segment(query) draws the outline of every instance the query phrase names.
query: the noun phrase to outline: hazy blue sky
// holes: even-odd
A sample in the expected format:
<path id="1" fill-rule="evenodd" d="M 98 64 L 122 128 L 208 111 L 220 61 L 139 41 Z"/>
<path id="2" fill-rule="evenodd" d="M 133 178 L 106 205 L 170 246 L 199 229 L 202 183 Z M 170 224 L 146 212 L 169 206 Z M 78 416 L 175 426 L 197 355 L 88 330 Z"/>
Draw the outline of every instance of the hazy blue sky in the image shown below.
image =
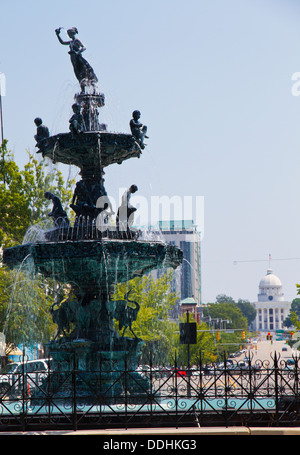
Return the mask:
<path id="1" fill-rule="evenodd" d="M 19 165 L 27 162 L 26 149 L 35 150 L 33 118 L 41 116 L 53 134 L 67 131 L 73 97 L 78 90 L 66 47 L 59 44 L 54 31 L 58 27 L 78 27 L 80 38 L 87 47 L 85 56 L 92 65 L 98 77 L 100 90 L 106 94 L 106 105 L 99 114 L 111 131 L 129 132 L 129 120 L 134 109 L 140 109 L 143 123 L 147 124 L 150 138 L 142 157 L 109 167 L 106 173 L 106 187 L 109 194 L 117 188 L 137 183 L 140 194 L 148 198 L 156 195 L 205 196 L 205 228 L 202 246 L 202 296 L 204 302 L 211 301 L 220 293 L 251 300 L 256 300 L 259 280 L 266 274 L 270 252 L 272 256 L 271 266 L 282 281 L 286 298 L 293 299 L 296 295 L 296 284 L 300 279 L 300 182 L 299 177 L 300 155 L 300 97 L 292 95 L 292 75 L 300 70 L 300 2 L 296 0 L 159 0 L 144 1 L 124 0 L 57 1 L 41 2 L 30 0 L 0 0 L 0 71 L 6 75 L 6 95 L 3 99 L 4 133 Z M 78 171 L 72 168 L 72 176 Z"/>

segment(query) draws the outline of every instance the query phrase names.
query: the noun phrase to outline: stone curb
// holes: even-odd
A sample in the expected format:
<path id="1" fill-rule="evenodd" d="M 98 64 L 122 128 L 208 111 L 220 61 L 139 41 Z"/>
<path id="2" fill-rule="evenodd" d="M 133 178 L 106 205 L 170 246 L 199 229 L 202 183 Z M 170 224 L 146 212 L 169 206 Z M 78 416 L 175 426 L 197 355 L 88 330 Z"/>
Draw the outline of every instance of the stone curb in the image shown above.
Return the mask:
<path id="1" fill-rule="evenodd" d="M 271 436 L 276 435 L 300 435 L 300 427 L 280 427 L 276 428 L 254 427 L 240 427 L 215 427 L 193 428 L 180 428 L 176 429 L 172 428 L 142 429 L 122 429 L 116 430 L 112 429 L 102 430 L 82 430 L 72 431 L 74 430 L 42 431 L 14 432 L 6 432 L 0 433 L 0 436 L 5 435 L 51 435 L 84 436 L 89 435 L 117 437 L 122 436 L 183 436 L 220 435 L 251 435 L 255 436 L 262 435 L 267 435 Z"/>
<path id="2" fill-rule="evenodd" d="M 143 436 L 147 437 L 154 436 L 172 436 L 170 437 L 182 436 L 221 435 L 219 436 L 227 435 L 231 436 L 238 435 L 258 436 L 262 435 L 267 436 L 280 435 L 300 435 L 300 427 L 273 427 L 275 428 L 259 427 L 231 426 L 233 427 L 213 427 L 191 428 L 187 427 L 179 428 L 152 428 L 148 429 L 142 428 L 134 429 L 110 429 L 100 430 L 96 429 L 86 430 L 79 430 L 75 431 L 71 430 L 59 430 L 55 431 L 49 430 L 42 431 L 8 432 L 0 432 L 0 436 L 5 435 L 47 435 L 54 436 L 58 435 L 77 436 L 86 436 L 91 435 L 111 437 L 128 436 Z"/>

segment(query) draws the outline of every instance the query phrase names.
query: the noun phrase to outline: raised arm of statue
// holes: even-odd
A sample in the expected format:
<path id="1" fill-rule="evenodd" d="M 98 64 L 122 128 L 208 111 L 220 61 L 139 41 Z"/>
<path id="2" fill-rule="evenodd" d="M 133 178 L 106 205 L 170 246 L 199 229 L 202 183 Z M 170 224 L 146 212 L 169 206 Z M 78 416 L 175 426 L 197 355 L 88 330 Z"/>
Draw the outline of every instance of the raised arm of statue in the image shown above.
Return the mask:
<path id="1" fill-rule="evenodd" d="M 55 32 L 60 43 L 64 45 L 70 45 L 71 41 L 63 41 L 61 37 L 60 36 L 60 32 L 62 27 L 59 27 L 59 28 L 55 30 Z"/>

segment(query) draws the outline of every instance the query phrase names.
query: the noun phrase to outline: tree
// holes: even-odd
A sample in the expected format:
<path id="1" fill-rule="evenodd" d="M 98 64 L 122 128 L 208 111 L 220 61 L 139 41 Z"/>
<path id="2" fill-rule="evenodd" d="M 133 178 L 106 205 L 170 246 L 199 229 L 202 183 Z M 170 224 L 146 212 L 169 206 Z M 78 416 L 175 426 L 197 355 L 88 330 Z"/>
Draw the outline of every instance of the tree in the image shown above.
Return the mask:
<path id="1" fill-rule="evenodd" d="M 256 310 L 251 303 L 247 300 L 239 299 L 237 303 L 236 304 L 248 321 L 248 325 L 249 327 L 254 320 L 255 320 L 256 314 Z"/>
<path id="2" fill-rule="evenodd" d="M 236 351 L 238 346 L 243 345 L 244 341 L 242 338 L 242 332 L 247 330 L 248 326 L 248 321 L 238 306 L 233 302 L 226 302 L 208 304 L 204 311 L 204 316 L 211 320 L 212 327 L 215 329 L 216 335 L 216 339 L 219 355 L 221 355 L 225 351 L 229 353 Z M 220 329 L 225 328 L 228 329 L 239 329 L 230 333 L 222 331 Z M 219 328 L 220 332 L 217 332 Z"/>
<path id="3" fill-rule="evenodd" d="M 240 299 L 236 302 L 235 301 L 231 296 L 228 296 L 224 294 L 218 294 L 216 298 L 216 303 L 234 303 L 241 311 L 248 321 L 248 327 L 255 319 L 256 315 L 256 311 L 255 309 L 248 300 Z"/>
<path id="4" fill-rule="evenodd" d="M 46 219 L 50 204 L 49 200 L 44 197 L 44 193 L 47 191 L 53 193 L 59 197 L 64 208 L 69 217 L 74 216 L 70 212 L 69 204 L 72 198 L 75 182 L 74 178 L 65 182 L 62 173 L 55 167 L 51 172 L 47 172 L 49 165 L 47 161 L 43 160 L 39 162 L 32 154 L 28 152 L 29 161 L 25 166 L 22 175 L 24 176 L 25 186 L 25 190 L 28 196 L 28 200 L 31 214 L 30 223 L 33 224 L 38 223 Z"/>
<path id="5" fill-rule="evenodd" d="M 226 324 L 226 328 L 231 329 L 235 328 L 242 329 L 246 330 L 248 323 L 247 318 L 243 314 L 241 310 L 237 306 L 234 302 L 229 303 L 225 302 L 221 302 L 223 303 L 208 304 L 207 308 L 204 308 L 204 316 L 213 319 L 217 319 L 220 321 L 215 324 L 215 328 L 221 328 L 221 321 L 230 321 Z"/>
<path id="6" fill-rule="evenodd" d="M 174 325 L 168 320 L 169 311 L 173 308 L 178 298 L 177 294 L 170 291 L 170 286 L 173 276 L 173 271 L 168 271 L 157 280 L 153 279 L 152 275 L 147 275 L 139 277 L 124 283 L 120 283 L 116 285 L 112 300 L 116 300 L 123 299 L 125 294 L 130 290 L 130 295 L 129 299 L 138 302 L 140 309 L 138 313 L 137 320 L 133 322 L 132 328 L 137 337 L 142 339 L 145 343 L 142 355 L 142 362 L 146 363 L 149 358 L 149 352 L 151 352 L 152 360 L 155 364 L 162 364 L 169 361 L 170 352 L 174 346 L 172 346 L 172 333 L 174 329 Z M 133 336 L 128 330 L 127 336 Z M 116 329 L 119 324 L 116 323 Z"/>
<path id="7" fill-rule="evenodd" d="M 234 299 L 230 296 L 228 296 L 225 294 L 220 294 L 216 296 L 216 303 L 234 303 Z"/>
<path id="8" fill-rule="evenodd" d="M 0 242 L 3 249 L 22 243 L 25 234 L 31 225 L 40 223 L 49 220 L 52 228 L 52 221 L 46 216 L 49 211 L 49 202 L 44 196 L 45 191 L 50 191 L 59 196 L 63 204 L 69 203 L 72 196 L 72 187 L 75 181 L 69 181 L 65 184 L 62 174 L 57 169 L 47 172 L 47 162 L 36 160 L 32 154 L 28 153 L 28 162 L 21 171 L 15 161 L 12 153 L 7 148 L 7 141 L 4 141 L 0 150 Z M 54 286 L 52 282 L 38 275 L 34 279 L 22 268 L 10 270 L 2 264 L 0 268 L 0 331 L 4 331 L 7 344 L 16 345 L 20 343 L 31 344 L 31 343 L 48 341 L 55 330 L 51 320 L 49 308 L 53 301 L 51 290 Z"/>
<path id="9" fill-rule="evenodd" d="M 5 141 L 0 148 L 0 242 L 3 248 L 5 248 L 22 243 L 25 234 L 29 227 L 33 225 L 47 220 L 47 214 L 49 211 L 49 201 L 43 195 L 47 191 L 57 194 L 61 199 L 62 204 L 65 205 L 70 202 L 72 195 L 72 189 L 75 183 L 72 179 L 65 184 L 62 174 L 59 170 L 55 169 L 51 172 L 47 173 L 48 163 L 44 160 L 38 161 L 33 155 L 28 152 L 28 161 L 23 170 L 20 170 L 15 161 L 12 152 L 7 149 L 7 141 Z"/>
<path id="10" fill-rule="evenodd" d="M 177 362 L 183 365 L 187 364 L 186 346 L 180 344 L 179 329 L 178 323 L 170 320 L 169 317 L 170 310 L 174 307 L 178 299 L 176 293 L 170 291 L 170 287 L 174 272 L 170 270 L 155 281 L 152 276 L 148 275 L 141 278 L 136 278 L 126 283 L 121 283 L 116 285 L 115 293 L 112 298 L 114 300 L 123 299 L 126 292 L 131 290 L 129 299 L 136 301 L 140 304 L 140 308 L 137 319 L 132 325 L 134 333 L 145 342 L 141 359 L 141 363 L 149 363 L 151 358 L 152 363 L 156 365 L 173 364 L 177 353 Z M 197 325 L 197 344 L 191 347 L 191 363 L 198 364 L 201 351 L 202 362 L 211 362 L 216 360 L 214 341 L 213 335 L 206 331 L 209 327 L 203 323 Z"/>
<path id="11" fill-rule="evenodd" d="M 49 283 L 38 276 L 33 279 L 29 274 L 21 270 L 9 270 L 2 266 L 0 274 L 0 331 L 5 334 L 7 346 L 15 346 L 19 344 L 28 345 L 35 343 L 40 343 L 47 342 L 55 332 L 55 327 L 52 321 L 49 309 L 53 301 L 49 287 Z"/>
<path id="12" fill-rule="evenodd" d="M 291 324 L 293 326 L 298 330 L 300 330 L 300 322 L 298 316 L 295 312 L 291 312 L 290 314 Z"/>
<path id="13" fill-rule="evenodd" d="M 12 246 L 17 243 L 21 243 L 28 226 L 29 228 L 31 214 L 27 196 L 24 185 L 24 178 L 13 158 L 13 156 L 7 149 L 5 140 L 1 148 L 0 173 L 0 241 L 3 247 Z"/>
<path id="14" fill-rule="evenodd" d="M 300 319 L 300 298 L 294 298 L 292 302 L 289 314 L 285 320 L 283 321 L 283 325 L 288 328 L 293 327 L 291 326 L 295 325 L 293 321 L 295 321 L 295 317 L 299 319 Z M 292 316 L 293 314 L 293 318 Z"/>

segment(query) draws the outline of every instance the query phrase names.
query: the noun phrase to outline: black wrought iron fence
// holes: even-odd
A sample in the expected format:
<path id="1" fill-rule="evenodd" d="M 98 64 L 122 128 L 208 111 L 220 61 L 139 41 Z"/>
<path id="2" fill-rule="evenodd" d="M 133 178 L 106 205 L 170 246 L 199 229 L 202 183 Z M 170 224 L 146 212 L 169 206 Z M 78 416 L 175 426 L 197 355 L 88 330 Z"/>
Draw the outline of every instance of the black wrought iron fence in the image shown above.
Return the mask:
<path id="1" fill-rule="evenodd" d="M 150 361 L 148 365 L 139 365 L 134 371 L 126 368 L 126 360 L 121 364 L 125 366 L 121 371 L 112 361 L 111 369 L 89 371 L 79 368 L 74 357 L 74 363 L 61 366 L 59 371 L 52 370 L 50 361 L 46 370 L 36 371 L 25 362 L 18 365 L 18 370 L 0 373 L 0 431 L 34 429 L 63 429 L 168 426 L 228 426 L 232 425 L 261 426 L 300 426 L 299 362 L 297 357 L 284 362 L 277 353 L 268 361 L 252 360 L 241 362 L 225 359 L 222 364 L 208 365 L 203 363 L 200 354 L 198 364 L 188 368 L 179 366 L 175 360 L 172 366 L 155 366 Z"/>

